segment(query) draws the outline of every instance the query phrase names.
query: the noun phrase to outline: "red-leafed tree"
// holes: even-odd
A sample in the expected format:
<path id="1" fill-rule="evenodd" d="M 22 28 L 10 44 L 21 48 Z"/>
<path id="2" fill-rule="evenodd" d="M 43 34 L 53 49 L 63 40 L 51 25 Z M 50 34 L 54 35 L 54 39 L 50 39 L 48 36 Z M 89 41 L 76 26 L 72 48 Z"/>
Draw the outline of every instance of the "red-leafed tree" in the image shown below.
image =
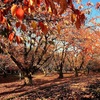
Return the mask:
<path id="1" fill-rule="evenodd" d="M 61 20 L 62 20 L 61 14 L 68 8 L 70 8 L 75 14 L 76 9 L 75 9 L 71 0 L 66 1 L 66 0 L 43 0 L 6 0 L 2 1 L 0 1 L 0 32 L 2 40 L 0 43 L 1 46 L 0 47 L 1 51 L 4 52 L 8 53 L 11 58 L 22 72 L 24 72 L 25 75 L 25 84 L 31 84 L 32 82 L 31 72 L 34 70 L 36 71 L 37 70 L 37 66 L 40 65 L 44 64 L 51 56 L 50 57 L 48 56 L 45 58 L 44 56 L 46 53 L 48 49 L 51 44 L 50 44 L 49 40 L 53 42 L 53 38 L 52 38 L 48 36 L 52 34 L 52 28 L 53 30 L 56 26 L 55 24 Z M 17 54 L 19 53 L 14 53 L 15 50 L 12 49 L 16 46 L 15 45 L 17 41 L 17 44 L 22 45 L 23 51 L 21 51 L 23 55 L 23 57 L 22 56 L 20 60 Z M 28 57 L 29 55 L 33 50 L 32 56 L 30 58 Z M 5 43 L 4 41 L 7 36 L 8 40 L 8 42 L 6 41 Z M 29 81 L 26 82 L 26 79 L 27 80 Z M 38 51 L 39 53 L 37 56 Z M 48 45 L 49 43 L 50 45 Z M 21 59 L 23 58 L 23 60 Z M 40 49 L 40 52 L 39 51 Z"/>
<path id="2" fill-rule="evenodd" d="M 80 69 L 85 69 L 85 71 L 88 67 L 89 62 L 94 60 L 96 54 L 98 54 L 97 52 L 99 49 L 99 44 L 97 46 L 98 41 L 99 42 L 99 38 L 98 33 L 100 33 L 89 27 L 90 28 L 87 28 L 83 27 L 83 29 L 74 31 L 72 29 L 72 32 L 70 31 L 72 43 L 70 44 L 70 48 L 67 54 L 67 58 L 70 64 L 70 67 L 74 68 L 75 74 L 77 77 L 78 75 L 78 71 L 82 70 Z"/>

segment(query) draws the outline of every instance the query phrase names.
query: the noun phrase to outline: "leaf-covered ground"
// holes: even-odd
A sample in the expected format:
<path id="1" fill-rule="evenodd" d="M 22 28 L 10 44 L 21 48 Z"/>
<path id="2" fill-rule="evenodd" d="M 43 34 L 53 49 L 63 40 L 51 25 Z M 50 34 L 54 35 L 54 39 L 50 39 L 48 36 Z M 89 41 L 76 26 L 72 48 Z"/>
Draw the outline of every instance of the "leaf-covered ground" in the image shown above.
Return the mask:
<path id="1" fill-rule="evenodd" d="M 90 75 L 86 76 L 87 75 L 82 75 L 78 77 L 74 77 L 74 75 L 72 74 L 65 74 L 63 79 L 57 79 L 58 75 L 45 76 L 40 74 L 34 76 L 33 79 L 33 86 L 25 86 L 23 85 L 24 81 L 23 80 L 19 80 L 15 77 L 9 76 L 5 78 L 1 78 L 0 83 L 0 100 L 100 100 L 100 73 L 90 73 Z"/>

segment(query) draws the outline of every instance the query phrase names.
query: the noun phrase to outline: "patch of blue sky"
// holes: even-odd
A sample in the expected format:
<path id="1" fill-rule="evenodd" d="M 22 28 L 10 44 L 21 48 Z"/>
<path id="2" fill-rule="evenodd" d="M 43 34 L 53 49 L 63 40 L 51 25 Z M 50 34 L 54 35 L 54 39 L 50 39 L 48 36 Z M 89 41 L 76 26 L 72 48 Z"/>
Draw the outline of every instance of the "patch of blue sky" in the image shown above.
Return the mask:
<path id="1" fill-rule="evenodd" d="M 83 9 L 82 10 L 88 9 L 89 11 L 90 9 L 90 13 L 88 14 L 89 13 L 85 14 L 85 15 L 87 19 L 86 24 L 86 26 L 92 26 L 93 24 L 88 22 L 90 19 L 95 18 L 97 19 L 95 19 L 96 23 L 100 23 L 100 9 L 96 9 L 96 3 L 99 2 L 100 2 L 100 0 L 81 0 L 83 1 L 79 4 L 74 3 L 75 7 L 77 8 L 82 4 L 83 5 Z M 92 6 L 87 6 L 87 2 L 90 2 L 94 5 Z M 96 18 L 97 17 L 99 18 Z"/>

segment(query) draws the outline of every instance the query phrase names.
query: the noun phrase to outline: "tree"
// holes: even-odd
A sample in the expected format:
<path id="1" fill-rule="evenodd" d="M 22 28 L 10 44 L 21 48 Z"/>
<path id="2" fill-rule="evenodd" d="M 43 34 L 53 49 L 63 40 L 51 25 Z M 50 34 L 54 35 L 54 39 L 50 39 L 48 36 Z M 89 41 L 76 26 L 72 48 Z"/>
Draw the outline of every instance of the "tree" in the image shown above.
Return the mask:
<path id="1" fill-rule="evenodd" d="M 25 84 L 32 84 L 32 80 L 31 73 L 32 72 L 36 71 L 38 69 L 37 67 L 41 62 L 41 67 L 47 60 L 51 57 L 46 57 L 48 58 L 44 59 L 44 56 L 47 51 L 48 45 L 48 37 L 50 33 L 51 35 L 51 29 L 49 29 L 54 27 L 48 25 L 51 24 L 49 23 L 53 24 L 53 21 L 57 21 L 57 22 L 61 20 L 61 16 L 55 17 L 53 14 L 57 15 L 57 13 L 62 14 L 67 7 L 70 6 L 72 10 L 76 10 L 75 9 L 73 6 L 72 1 L 64 1 L 66 0 L 60 1 L 56 0 L 53 2 L 52 0 L 45 0 L 45 3 L 44 1 L 36 0 L 21 0 L 23 1 L 17 0 L 19 1 L 13 0 L 9 1 L 11 0 L 6 1 L 4 0 L 5 1 L 0 1 L 0 30 L 1 36 L 5 36 L 0 38 L 2 38 L 0 49 L 4 52 L 6 51 L 21 71 L 24 72 L 25 76 Z M 23 60 L 19 61 L 17 57 L 17 53 L 14 53 L 14 50 L 10 50 L 14 47 L 15 47 L 16 41 L 23 49 L 23 51 L 21 51 L 23 55 Z M 33 51 L 32 55 L 30 58 L 29 62 L 27 61 L 29 58 L 28 56 L 31 51 Z M 8 37 L 9 41 L 8 42 L 10 43 L 4 43 L 4 40 L 8 41 L 3 37 Z M 56 2 L 61 5 L 59 6 L 55 5 L 55 3 L 54 2 Z M 40 54 L 36 54 L 39 52 L 40 49 Z M 57 6 L 57 10 L 56 8 L 55 6 Z M 54 24 L 53 26 L 55 27 Z M 33 70 L 35 71 L 30 71 Z M 28 47 L 29 45 L 29 49 Z M 59 10 L 61 11 L 58 11 Z M 28 67 L 25 67 L 26 66 Z"/>
<path id="2" fill-rule="evenodd" d="M 66 53 L 65 53 L 65 41 L 62 40 L 62 41 L 60 40 L 60 45 L 57 44 L 58 46 L 56 48 L 60 48 L 60 49 L 58 49 L 57 53 L 56 51 L 54 56 L 55 66 L 56 68 L 55 69 L 56 69 L 59 75 L 59 78 L 63 78 L 63 67 L 64 67 L 64 63 L 65 63 L 65 57 L 66 57 Z M 61 46 L 60 46 L 61 45 Z"/>
<path id="3" fill-rule="evenodd" d="M 98 42 L 99 38 L 98 33 L 100 33 L 95 31 L 98 31 L 94 29 L 95 27 L 96 26 L 90 27 L 92 26 L 88 27 L 83 26 L 83 29 L 78 29 L 80 30 L 73 29 L 73 27 L 70 27 L 70 29 L 65 29 L 65 31 L 63 32 L 67 32 L 63 35 L 64 34 L 63 33 L 61 33 L 64 37 L 65 36 L 66 36 L 64 40 L 64 42 L 65 40 L 68 45 L 69 43 L 69 46 L 66 45 L 67 47 L 66 51 L 68 60 L 70 64 L 71 67 L 74 68 L 75 68 L 76 76 L 78 75 L 78 70 L 80 70 L 82 68 L 86 69 L 88 64 L 90 60 L 93 60 L 94 56 L 96 53 L 96 45 Z M 97 47 L 99 50 L 99 45 Z M 60 37 L 61 39 L 61 36 Z M 77 63 L 79 64 L 76 64 Z"/>

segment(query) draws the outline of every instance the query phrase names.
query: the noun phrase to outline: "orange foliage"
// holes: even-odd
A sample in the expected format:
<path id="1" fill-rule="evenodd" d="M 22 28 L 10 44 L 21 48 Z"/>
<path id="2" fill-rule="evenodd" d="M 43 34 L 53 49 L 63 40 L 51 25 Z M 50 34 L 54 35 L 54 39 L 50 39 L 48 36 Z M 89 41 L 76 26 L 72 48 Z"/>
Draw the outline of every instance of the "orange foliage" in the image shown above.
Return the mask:
<path id="1" fill-rule="evenodd" d="M 6 18 L 3 16 L 1 16 L 1 22 L 2 24 L 6 22 Z"/>
<path id="2" fill-rule="evenodd" d="M 13 4 L 11 8 L 11 12 L 12 16 L 15 16 L 17 7 L 17 5 Z"/>
<path id="3" fill-rule="evenodd" d="M 72 25 L 75 21 L 75 25 L 77 29 L 78 29 L 82 26 L 80 25 L 84 23 L 86 18 L 84 14 L 84 12 L 83 14 L 80 10 L 76 9 L 75 9 L 71 16 Z"/>
<path id="4" fill-rule="evenodd" d="M 47 26 L 42 23 L 44 22 L 39 22 L 38 24 L 41 28 L 43 33 L 45 34 L 49 31 L 48 30 Z"/>
<path id="5" fill-rule="evenodd" d="M 55 4 L 51 1 L 53 0 L 45 0 L 46 6 L 49 7 L 50 5 L 52 12 L 56 15 L 57 15 L 57 11 L 55 7 Z"/>
<path id="6" fill-rule="evenodd" d="M 9 0 L 5 0 L 3 1 L 5 4 L 9 2 Z"/>
<path id="7" fill-rule="evenodd" d="M 17 28 L 22 24 L 20 22 L 16 22 L 16 26 Z"/>
<path id="8" fill-rule="evenodd" d="M 18 7 L 16 10 L 16 16 L 19 20 L 23 20 L 24 16 L 24 9 L 23 11 L 22 7 Z"/>
<path id="9" fill-rule="evenodd" d="M 26 27 L 25 24 L 21 24 L 21 29 L 24 31 L 26 31 Z"/>
<path id="10" fill-rule="evenodd" d="M 61 29 L 61 28 L 59 24 L 57 26 L 57 30 L 60 35 Z"/>
<path id="11" fill-rule="evenodd" d="M 66 0 L 58 0 L 59 5 L 60 3 L 61 10 L 59 14 L 61 14 L 65 11 L 67 7 L 67 3 Z"/>
<path id="12" fill-rule="evenodd" d="M 81 3 L 82 0 L 27 0 L 17 1 L 17 3 L 13 3 L 12 1 L 14 0 L 4 0 L 3 3 L 10 3 L 12 4 L 6 7 L 5 6 L 0 8 L 0 24 L 5 24 L 4 27 L 10 31 L 8 33 L 12 31 L 13 29 L 13 27 L 12 26 L 14 21 L 15 21 L 14 25 L 15 23 L 16 28 L 20 27 L 22 31 L 26 31 L 26 30 L 28 26 L 29 25 L 33 26 L 29 29 L 31 30 L 33 28 L 37 34 L 38 30 L 39 31 L 41 31 L 37 29 L 42 28 L 41 29 L 44 34 L 47 34 L 49 30 L 50 29 L 55 30 L 55 28 L 58 32 L 59 33 L 63 32 L 64 28 L 62 28 L 67 26 L 67 25 L 69 26 L 71 22 L 75 25 L 77 29 L 81 29 L 80 28 L 84 23 L 86 18 L 85 14 L 85 10 L 84 12 L 81 10 L 75 8 L 74 5 L 73 1 L 74 1 L 82 6 L 84 6 Z M 68 20 L 67 21 L 67 23 L 63 25 L 63 27 L 60 27 L 58 24 L 57 28 L 55 24 L 59 23 L 62 19 L 64 23 L 64 19 Z M 9 8 L 11 11 L 11 15 L 14 17 L 10 19 L 12 20 L 7 19 L 6 15 L 10 15 L 8 11 Z M 96 9 L 99 9 L 100 7 L 100 2 L 96 3 Z M 47 23 L 52 22 L 52 25 L 52 26 L 44 24 L 44 21 L 47 21 Z M 93 5 L 91 2 L 87 2 L 87 6 L 89 6 L 89 7 Z M 30 19 L 28 23 L 27 19 Z M 63 12 L 66 11 L 66 14 Z M 35 19 L 34 15 L 35 16 L 37 17 Z M 22 19 L 27 18 L 24 20 Z M 47 8 L 47 9 L 45 8 L 46 6 Z M 38 15 L 39 18 L 37 18 Z M 9 18 L 12 16 L 8 17 Z M 55 23 L 53 24 L 54 21 Z M 61 25 L 63 24 L 62 22 Z M 44 20 L 43 18 L 44 16 Z M 38 32 L 40 33 L 42 32 Z M 10 40 L 12 40 L 11 38 Z M 61 15 L 62 14 L 64 15 Z M 67 14 L 69 15 L 66 15 Z M 39 28 L 38 27 L 39 25 Z"/>
<path id="13" fill-rule="evenodd" d="M 9 40 L 12 41 L 14 37 L 15 34 L 13 32 L 9 34 Z"/>
<path id="14" fill-rule="evenodd" d="M 16 36 L 16 40 L 18 44 L 21 43 L 21 38 L 18 36 Z"/>
<path id="15" fill-rule="evenodd" d="M 32 21 L 31 24 L 32 28 L 35 29 L 36 29 L 37 25 L 38 24 L 34 21 Z"/>

